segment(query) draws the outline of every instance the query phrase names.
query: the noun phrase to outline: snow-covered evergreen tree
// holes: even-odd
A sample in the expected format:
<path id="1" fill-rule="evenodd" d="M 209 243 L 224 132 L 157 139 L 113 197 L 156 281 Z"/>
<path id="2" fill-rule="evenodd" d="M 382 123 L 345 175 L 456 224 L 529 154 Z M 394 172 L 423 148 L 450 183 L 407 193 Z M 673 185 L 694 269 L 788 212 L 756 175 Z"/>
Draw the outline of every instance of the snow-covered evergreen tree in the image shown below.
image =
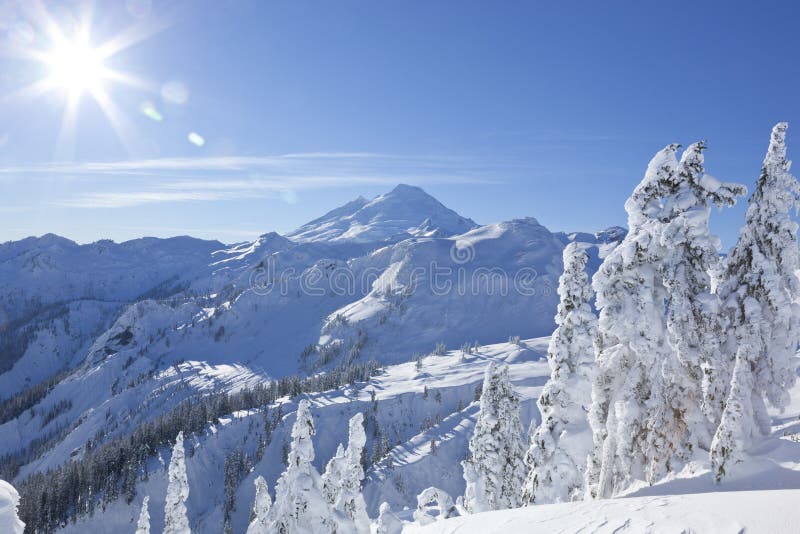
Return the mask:
<path id="1" fill-rule="evenodd" d="M 519 507 L 521 502 L 521 489 L 525 482 L 527 471 L 524 461 L 523 431 L 519 416 L 520 409 L 519 398 L 510 384 L 507 365 L 498 366 L 492 361 L 486 371 L 480 401 L 480 408 L 473 435 L 469 443 L 470 457 L 462 463 L 466 487 L 463 506 L 470 513 Z"/>
<path id="2" fill-rule="evenodd" d="M 658 153 L 651 161 L 644 179 L 626 203 L 629 222 L 629 233 L 620 245 L 607 256 L 592 280 L 599 312 L 597 368 L 592 390 L 592 403 L 588 417 L 593 431 L 593 451 L 587 463 L 586 476 L 586 490 L 593 497 L 607 497 L 629 477 L 643 477 L 646 466 L 650 463 L 645 457 L 646 445 L 642 442 L 647 432 L 645 400 L 652 397 L 654 404 L 663 402 L 658 391 L 661 381 L 658 376 L 659 364 L 664 358 L 664 334 L 666 329 L 663 306 L 666 295 L 660 277 L 658 263 L 663 254 L 660 248 L 653 250 L 658 243 L 658 235 L 653 235 L 645 214 L 660 207 L 658 199 L 666 181 L 670 180 L 676 169 L 675 145 L 670 145 Z M 656 381 L 647 380 L 654 369 Z"/>
<path id="3" fill-rule="evenodd" d="M 691 457 L 697 447 L 708 448 L 714 425 L 713 403 L 719 395 L 717 374 L 725 366 L 718 342 L 722 332 L 708 272 L 715 267 L 718 242 L 708 231 L 709 204 L 731 205 L 745 188 L 736 184 L 722 183 L 703 173 L 703 143 L 695 143 L 685 151 L 679 163 L 676 157 L 678 145 L 668 145 L 651 160 L 644 178 L 625 204 L 630 232 L 620 245 L 605 258 L 593 281 L 599 310 L 597 374 L 592 389 L 592 405 L 589 416 L 594 436 L 594 448 L 586 468 L 586 483 L 590 496 L 609 497 L 635 480 L 653 483 Z"/>
<path id="4" fill-rule="evenodd" d="M 361 484 L 365 474 L 360 460 L 366 443 L 363 413 L 358 413 L 349 420 L 349 437 L 347 450 L 340 444 L 335 455 L 328 463 L 322 476 L 323 484 L 323 492 L 327 502 L 332 506 L 338 523 L 337 532 L 347 532 L 352 531 L 360 534 L 369 532 L 369 518 L 366 512 L 366 505 L 360 490 Z"/>
<path id="5" fill-rule="evenodd" d="M 403 527 L 402 523 L 392 511 L 390 506 L 387 502 L 383 502 L 380 506 L 379 511 L 379 515 L 376 522 L 375 534 L 401 534 Z"/>
<path id="6" fill-rule="evenodd" d="M 667 376 L 665 398 L 680 402 L 674 407 L 683 414 L 690 449 L 696 446 L 708 451 L 713 433 L 719 421 L 730 371 L 722 352 L 720 340 L 724 337 L 724 322 L 719 315 L 718 299 L 712 292 L 710 273 L 718 271 L 720 242 L 709 230 L 710 203 L 720 207 L 734 205 L 737 197 L 746 193 L 743 185 L 721 182 L 703 172 L 705 142 L 699 142 L 689 146 L 683 153 L 675 176 L 674 187 L 663 199 L 664 208 L 659 218 L 665 224 L 661 232 L 661 243 L 665 255 L 662 261 L 662 275 L 667 294 L 667 337 L 680 365 Z"/>
<path id="7" fill-rule="evenodd" d="M 340 443 L 333 457 L 328 462 L 322 475 L 323 487 L 323 494 L 327 502 L 332 506 L 338 497 L 341 489 L 341 484 L 342 474 L 346 460 L 345 455 L 345 447 Z"/>
<path id="8" fill-rule="evenodd" d="M 720 482 L 728 474 L 733 464 L 740 460 L 744 451 L 754 438 L 769 428 L 769 421 L 762 395 L 756 391 L 753 369 L 755 356 L 761 352 L 761 325 L 762 321 L 761 308 L 756 300 L 747 296 L 742 304 L 743 325 L 736 329 L 737 351 L 735 357 L 729 393 L 719 427 L 716 431 L 710 454 L 715 482 Z"/>
<path id="9" fill-rule="evenodd" d="M 165 523 L 164 534 L 186 534 L 190 533 L 189 523 L 185 503 L 189 494 L 189 489 L 185 461 L 185 454 L 182 430 L 177 435 L 168 470 L 168 485 L 165 506 Z"/>
<path id="10" fill-rule="evenodd" d="M 417 508 L 412 515 L 415 522 L 421 525 L 426 525 L 431 523 L 453 517 L 458 515 L 458 510 L 454 504 L 451 496 L 444 490 L 434 487 L 428 487 L 421 492 L 417 497 Z"/>
<path id="11" fill-rule="evenodd" d="M 0 479 L 0 530 L 5 534 L 23 534 L 23 531 L 31 527 L 21 521 L 18 515 L 18 510 L 20 502 L 20 496 L 16 489 L 10 483 Z"/>
<path id="12" fill-rule="evenodd" d="M 314 453 L 312 438 L 315 432 L 313 419 L 310 413 L 310 402 L 304 398 L 298 404 L 295 423 L 291 435 L 292 439 L 288 456 L 288 466 L 277 482 L 275 502 L 270 514 L 270 531 L 282 534 L 315 534 L 332 531 L 334 527 L 332 511 L 323 494 L 323 485 L 321 477 L 312 464 Z"/>
<path id="13" fill-rule="evenodd" d="M 653 482 L 669 469 L 674 458 L 685 451 L 686 423 L 680 410 L 680 399 L 665 396 L 667 383 L 676 379 L 681 367 L 666 340 L 667 322 L 665 310 L 667 295 L 662 276 L 666 253 L 661 242 L 662 231 L 672 205 L 666 201 L 678 188 L 680 181 L 676 156 L 678 145 L 669 145 L 657 153 L 650 163 L 643 179 L 626 202 L 629 232 L 623 242 L 608 255 L 593 279 L 597 306 L 599 310 L 597 368 L 592 390 L 592 402 L 589 419 L 593 432 L 593 450 L 586 467 L 586 486 L 589 496 L 608 497 L 635 479 Z"/>
<path id="14" fill-rule="evenodd" d="M 150 534 L 150 518 L 148 508 L 149 496 L 145 496 L 143 500 L 137 524 L 136 534 Z"/>
<path id="15" fill-rule="evenodd" d="M 592 292 L 585 269 L 588 259 L 586 251 L 577 243 L 569 243 L 563 253 L 564 271 L 560 278 L 558 291 L 560 302 L 555 319 L 557 326 L 550 340 L 548 355 L 551 375 L 538 400 L 542 421 L 530 437 L 530 446 L 525 459 L 530 469 L 523 493 L 523 504 L 561 502 L 580 499 L 583 495 L 586 458 L 592 448 L 592 436 L 587 417 L 587 411 L 591 401 L 592 375 L 595 357 L 595 341 L 597 333 L 597 320 L 591 307 Z"/>
<path id="16" fill-rule="evenodd" d="M 339 493 L 334 503 L 334 511 L 344 515 L 355 527 L 355 531 L 360 534 L 368 534 L 370 522 L 366 510 L 366 505 L 361 490 L 361 484 L 364 477 L 364 472 L 361 462 L 362 452 L 366 444 L 366 439 L 362 413 L 358 413 L 349 420 L 349 435 L 348 446 L 345 453 L 345 460 L 341 476 Z"/>
<path id="17" fill-rule="evenodd" d="M 769 430 L 765 401 L 778 408 L 784 408 L 789 402 L 789 390 L 796 382 L 796 365 L 794 357 L 800 337 L 800 282 L 797 277 L 800 261 L 797 243 L 798 224 L 791 218 L 791 211 L 797 208 L 800 195 L 800 186 L 790 171 L 791 162 L 786 159 L 786 123 L 779 123 L 773 128 L 769 146 L 756 187 L 750 199 L 745 222 L 736 245 L 728 257 L 719 292 L 725 314 L 729 321 L 729 348 L 734 355 L 733 377 L 720 424 L 712 443 L 711 459 L 715 477 L 718 481 L 730 472 L 730 466 L 738 460 L 754 436 Z"/>
<path id="18" fill-rule="evenodd" d="M 247 534 L 269 534 L 269 512 L 272 504 L 266 481 L 260 474 L 254 481 L 256 492 L 253 507 L 253 518 L 248 527 Z"/>

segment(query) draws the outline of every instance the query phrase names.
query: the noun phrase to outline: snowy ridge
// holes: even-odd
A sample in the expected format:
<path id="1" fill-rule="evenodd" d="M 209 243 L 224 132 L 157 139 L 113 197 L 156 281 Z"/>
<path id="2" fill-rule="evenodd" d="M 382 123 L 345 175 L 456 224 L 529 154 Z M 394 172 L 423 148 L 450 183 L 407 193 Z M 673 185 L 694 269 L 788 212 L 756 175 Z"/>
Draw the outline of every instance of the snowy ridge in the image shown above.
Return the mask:
<path id="1" fill-rule="evenodd" d="M 222 248 L 222 243 L 183 237 L 167 239 L 144 238 L 117 244 L 110 241 L 100 241 L 87 245 L 79 245 L 67 239 L 50 234 L 0 245 L 0 373 L 0 398 L 5 398 L 48 377 L 63 368 L 73 366 L 80 361 L 90 340 L 100 334 L 126 305 L 142 298 L 163 298 L 188 288 L 194 280 L 210 273 L 208 260 L 213 251 Z"/>

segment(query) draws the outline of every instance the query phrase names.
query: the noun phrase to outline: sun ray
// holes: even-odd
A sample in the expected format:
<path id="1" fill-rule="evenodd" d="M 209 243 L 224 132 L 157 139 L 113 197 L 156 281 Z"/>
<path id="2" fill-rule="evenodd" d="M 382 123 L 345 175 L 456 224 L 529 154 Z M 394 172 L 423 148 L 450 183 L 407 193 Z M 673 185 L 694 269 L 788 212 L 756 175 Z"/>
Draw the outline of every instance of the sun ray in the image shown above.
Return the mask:
<path id="1" fill-rule="evenodd" d="M 159 89 L 158 85 L 138 77 L 132 74 L 125 72 L 109 69 L 104 69 L 103 76 L 106 80 L 123 84 L 127 86 L 154 92 L 158 91 Z"/>
<path id="2" fill-rule="evenodd" d="M 135 153 L 135 144 L 133 140 L 132 128 L 125 116 L 103 88 L 96 88 L 91 91 L 92 96 L 100 107 L 111 125 L 115 133 L 127 151 L 131 154 Z"/>
<path id="3" fill-rule="evenodd" d="M 44 63 L 48 57 L 46 51 L 25 48 L 20 45 L 10 46 L 5 43 L 0 48 L 0 56 L 5 57 L 26 59 L 42 63 Z"/>
<path id="4" fill-rule="evenodd" d="M 41 0 L 32 0 L 27 6 L 33 15 L 33 19 L 41 28 L 55 46 L 57 46 L 65 42 L 66 38 L 61 28 L 53 18 Z"/>
<path id="5" fill-rule="evenodd" d="M 25 98 L 37 97 L 54 89 L 57 85 L 57 84 L 53 76 L 49 76 L 38 80 L 4 96 L 2 100 L 7 102 L 11 102 Z"/>
<path id="6" fill-rule="evenodd" d="M 77 116 L 80 103 L 80 93 L 74 91 L 69 94 L 62 116 L 61 125 L 57 141 L 56 150 L 56 157 L 60 160 L 69 160 L 74 156 L 75 140 L 75 133 L 77 122 Z"/>
<path id="7" fill-rule="evenodd" d="M 149 19 L 144 23 L 135 24 L 97 47 L 98 52 L 101 57 L 105 59 L 113 56 L 121 51 L 137 44 L 170 27 L 172 22 L 165 18 L 161 18 L 157 22 Z"/>

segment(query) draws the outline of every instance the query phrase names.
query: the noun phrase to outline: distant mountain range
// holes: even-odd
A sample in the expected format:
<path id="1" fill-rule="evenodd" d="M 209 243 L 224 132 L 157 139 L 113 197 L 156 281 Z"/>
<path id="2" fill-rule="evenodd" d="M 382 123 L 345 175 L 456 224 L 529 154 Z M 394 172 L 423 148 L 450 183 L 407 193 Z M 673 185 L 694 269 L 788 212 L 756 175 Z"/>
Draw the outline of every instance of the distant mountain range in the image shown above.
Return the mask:
<path id="1" fill-rule="evenodd" d="M 0 454 L 17 458 L 22 464 L 14 481 L 83 456 L 87 442 L 125 436 L 192 396 L 237 388 L 291 375 L 305 375 L 373 360 L 383 365 L 412 361 L 419 356 L 456 348 L 467 342 L 485 344 L 548 335 L 552 331 L 563 246 L 570 241 L 586 243 L 595 269 L 601 257 L 625 236 L 625 229 L 613 228 L 594 233 L 553 233 L 531 217 L 481 226 L 451 210 L 418 187 L 402 185 L 371 200 L 356 199 L 284 236 L 268 232 L 254 241 L 230 245 L 187 237 L 165 239 L 145 238 L 119 243 L 105 240 L 83 246 L 53 234 L 0 244 L 0 400 L 14 399 L 20 409 L 8 409 L 0 423 Z M 423 412 L 408 414 L 408 424 L 419 425 Z"/>

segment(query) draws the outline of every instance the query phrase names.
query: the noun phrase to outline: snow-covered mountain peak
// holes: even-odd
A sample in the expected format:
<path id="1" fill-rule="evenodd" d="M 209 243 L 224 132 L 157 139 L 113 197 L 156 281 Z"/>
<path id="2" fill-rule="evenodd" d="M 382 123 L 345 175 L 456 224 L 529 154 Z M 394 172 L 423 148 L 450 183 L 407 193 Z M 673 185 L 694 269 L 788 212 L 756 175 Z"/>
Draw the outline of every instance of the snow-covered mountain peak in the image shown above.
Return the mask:
<path id="1" fill-rule="evenodd" d="M 214 260 L 212 264 L 214 266 L 239 262 L 248 259 L 260 258 L 268 254 L 286 250 L 295 244 L 292 241 L 285 237 L 273 231 L 263 234 L 253 241 L 237 243 L 213 252 Z"/>
<path id="2" fill-rule="evenodd" d="M 627 229 L 619 226 L 612 226 L 595 233 L 595 236 L 600 243 L 604 243 L 621 242 L 627 234 Z"/>
<path id="3" fill-rule="evenodd" d="M 68 239 L 52 233 L 49 233 L 38 237 L 33 236 L 17 241 L 11 241 L 4 243 L 0 243 L 0 262 L 28 253 L 32 251 L 39 253 L 46 251 L 61 251 L 76 248 L 80 246 Z"/>
<path id="4" fill-rule="evenodd" d="M 295 244 L 289 239 L 273 231 L 261 235 L 256 241 L 260 246 L 273 252 L 287 249 Z"/>
<path id="5" fill-rule="evenodd" d="M 287 236 L 296 241 L 335 241 L 372 242 L 395 241 L 413 236 L 449 236 L 466 232 L 477 226 L 473 220 L 463 217 L 446 207 L 419 187 L 401 184 L 389 192 L 378 196 L 369 201 L 360 197 L 310 222 Z"/>
<path id="6" fill-rule="evenodd" d="M 52 246 L 69 247 L 78 246 L 75 242 L 69 239 L 53 233 L 48 233 L 37 238 L 33 238 L 34 242 L 41 247 L 48 247 Z"/>

